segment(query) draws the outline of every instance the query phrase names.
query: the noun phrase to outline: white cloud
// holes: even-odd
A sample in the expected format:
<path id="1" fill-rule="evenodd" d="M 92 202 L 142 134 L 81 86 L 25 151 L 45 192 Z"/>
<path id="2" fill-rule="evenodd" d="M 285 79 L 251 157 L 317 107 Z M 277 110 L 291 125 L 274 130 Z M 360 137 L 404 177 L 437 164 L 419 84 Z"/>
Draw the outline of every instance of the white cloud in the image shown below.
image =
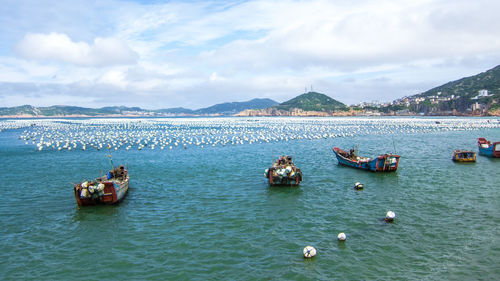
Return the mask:
<path id="1" fill-rule="evenodd" d="M 28 15 L 15 13 L 18 9 L 10 7 L 7 21 L 0 17 L 0 32 L 6 40 L 0 41 L 0 81 L 19 84 L 20 89 L 33 82 L 40 86 L 29 89 L 46 96 L 71 95 L 93 96 L 96 102 L 107 96 L 122 95 L 121 101 L 145 107 L 162 107 L 183 106 L 193 108 L 211 105 L 216 102 L 247 100 L 257 97 L 267 97 L 282 101 L 295 96 L 313 83 L 314 89 L 349 103 L 364 100 L 387 100 L 424 91 L 429 85 L 434 86 L 485 70 L 498 64 L 500 57 L 500 2 L 487 0 L 468 1 L 422 0 L 363 0 L 354 2 L 345 0 L 279 1 L 236 1 L 230 2 L 178 1 L 150 4 L 110 0 L 77 2 L 74 6 L 54 1 L 48 17 L 43 12 L 44 7 L 39 5 Z M 13 48 L 20 57 L 14 57 L 9 53 Z M 53 11 L 63 11 L 57 18 Z"/>
<path id="2" fill-rule="evenodd" d="M 204 53 L 202 57 L 210 64 L 236 68 L 274 69 L 275 71 L 284 68 L 300 71 L 312 65 L 320 65 L 347 72 L 380 64 L 394 63 L 405 64 L 424 59 L 440 58 L 475 55 L 479 53 L 498 52 L 500 48 L 500 20 L 491 10 L 500 10 L 500 4 L 489 3 L 485 1 L 474 2 L 466 1 L 455 1 L 450 3 L 442 1 L 395 1 L 382 0 L 358 2 L 353 6 L 339 5 L 331 1 L 289 2 L 272 5 L 265 5 L 260 2 L 247 3 L 245 13 L 255 15 L 254 21 L 268 23 L 266 35 L 253 40 L 235 40 Z M 246 19 L 243 15 L 233 26 L 255 26 L 251 23 L 241 22 Z M 456 26 L 446 25 L 452 21 Z M 233 11 L 240 14 L 244 11 Z M 486 21 L 482 17 L 490 19 Z"/>
<path id="3" fill-rule="evenodd" d="M 70 63 L 75 65 L 92 66 L 118 65 L 123 64 L 131 64 L 136 62 L 137 55 L 126 43 L 119 39 L 115 38 L 95 38 L 91 46 L 85 42 L 74 42 L 65 34 L 57 33 L 53 32 L 48 34 L 32 33 L 26 34 L 23 39 L 19 42 L 15 48 L 18 54 L 27 59 L 32 59 L 46 61 L 54 61 Z"/>
<path id="4" fill-rule="evenodd" d="M 212 82 L 224 81 L 228 80 L 226 78 L 221 76 L 216 72 L 211 72 L 213 73 L 209 76 L 209 80 Z"/>
<path id="5" fill-rule="evenodd" d="M 125 88 L 128 84 L 128 83 L 125 79 L 125 74 L 123 71 L 117 70 L 110 70 L 102 75 L 98 81 L 99 83 L 108 84 L 122 88 Z"/>
<path id="6" fill-rule="evenodd" d="M 38 81 L 42 80 L 49 79 L 54 76 L 58 72 L 58 68 L 54 66 L 50 65 L 46 65 L 40 64 L 36 62 L 30 62 L 20 59 L 8 57 L 0 57 L 0 81 L 19 82 L 25 82 L 27 77 L 32 81 Z"/>

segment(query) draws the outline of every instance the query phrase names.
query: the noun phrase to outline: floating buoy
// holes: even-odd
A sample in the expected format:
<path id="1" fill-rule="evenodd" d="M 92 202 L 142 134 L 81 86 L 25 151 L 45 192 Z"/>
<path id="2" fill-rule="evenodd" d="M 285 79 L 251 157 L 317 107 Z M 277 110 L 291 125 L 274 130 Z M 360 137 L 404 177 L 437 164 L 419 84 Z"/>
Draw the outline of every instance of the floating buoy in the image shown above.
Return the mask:
<path id="1" fill-rule="evenodd" d="M 338 234 L 338 240 L 341 241 L 345 241 L 346 239 L 346 234 L 342 232 Z"/>
<path id="2" fill-rule="evenodd" d="M 316 249 L 314 247 L 310 246 L 306 246 L 303 250 L 304 257 L 307 258 L 311 258 L 315 256 L 316 254 Z"/>
<path id="3" fill-rule="evenodd" d="M 356 182 L 354 186 L 355 189 L 359 190 L 364 188 L 364 185 L 362 183 L 358 182 Z"/>
<path id="4" fill-rule="evenodd" d="M 385 220 L 387 222 L 393 222 L 396 215 L 395 214 L 393 211 L 388 211 L 386 215 Z"/>

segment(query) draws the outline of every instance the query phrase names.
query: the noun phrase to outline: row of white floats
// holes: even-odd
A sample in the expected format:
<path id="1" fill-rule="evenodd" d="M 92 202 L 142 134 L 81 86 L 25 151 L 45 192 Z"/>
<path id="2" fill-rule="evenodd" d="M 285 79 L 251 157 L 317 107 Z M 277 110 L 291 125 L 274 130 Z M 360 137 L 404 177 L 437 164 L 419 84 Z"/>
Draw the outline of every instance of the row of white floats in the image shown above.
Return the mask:
<path id="1" fill-rule="evenodd" d="M 297 140 L 308 140 L 371 135 L 390 135 L 427 133 L 445 131 L 455 131 L 476 130 L 490 128 L 500 128 L 500 121 L 485 119 L 460 118 L 452 119 L 396 118 L 296 118 L 266 117 L 268 118 L 177 118 L 131 119 L 124 118 L 114 119 L 64 119 L 6 120 L 0 121 L 0 130 L 15 129 L 26 129 L 18 136 L 28 144 L 36 145 L 36 150 L 51 149 L 61 150 L 90 149 L 138 149 L 166 149 L 196 147 L 208 147 L 259 143 L 282 142 Z"/>

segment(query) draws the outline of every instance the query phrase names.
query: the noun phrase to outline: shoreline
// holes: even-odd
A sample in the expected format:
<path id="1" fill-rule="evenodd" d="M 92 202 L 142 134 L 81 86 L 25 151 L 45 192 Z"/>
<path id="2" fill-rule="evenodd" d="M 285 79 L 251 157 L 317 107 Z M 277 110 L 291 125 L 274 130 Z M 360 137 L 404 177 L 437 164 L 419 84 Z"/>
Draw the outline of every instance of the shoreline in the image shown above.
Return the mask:
<path id="1" fill-rule="evenodd" d="M 157 118 L 196 117 L 500 117 L 500 114 L 490 114 L 486 115 L 472 114 L 458 114 L 454 115 L 444 114 L 371 114 L 330 114 L 327 113 L 323 114 L 281 114 L 277 115 L 259 114 L 246 114 L 224 115 L 161 115 L 157 116 L 145 115 L 134 115 L 128 114 L 124 115 L 120 114 L 108 115 L 64 115 L 44 116 L 22 115 L 6 115 L 0 116 L 0 119 L 43 119 L 66 118 Z"/>

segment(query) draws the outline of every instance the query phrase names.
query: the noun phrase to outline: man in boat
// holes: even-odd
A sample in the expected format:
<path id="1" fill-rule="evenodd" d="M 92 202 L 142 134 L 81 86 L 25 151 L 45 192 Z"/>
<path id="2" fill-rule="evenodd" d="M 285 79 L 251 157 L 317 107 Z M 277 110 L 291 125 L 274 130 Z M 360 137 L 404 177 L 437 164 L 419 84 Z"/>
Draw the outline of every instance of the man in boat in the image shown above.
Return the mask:
<path id="1" fill-rule="evenodd" d="M 125 177 L 125 167 L 122 165 L 121 164 L 118 168 L 114 168 L 111 172 L 110 170 L 110 174 L 109 178 L 113 178 L 113 177 L 117 178 L 121 178 L 123 180 Z"/>
<path id="2" fill-rule="evenodd" d="M 116 172 L 117 173 L 117 177 L 123 179 L 124 179 L 125 175 L 125 167 L 122 165 L 120 165 Z"/>
<path id="3" fill-rule="evenodd" d="M 355 157 L 355 150 L 354 149 L 350 149 L 349 154 L 349 158 L 354 159 Z"/>
<path id="4" fill-rule="evenodd" d="M 278 165 L 284 165 L 285 164 L 285 160 L 284 156 L 280 156 L 280 157 L 278 161 Z"/>

